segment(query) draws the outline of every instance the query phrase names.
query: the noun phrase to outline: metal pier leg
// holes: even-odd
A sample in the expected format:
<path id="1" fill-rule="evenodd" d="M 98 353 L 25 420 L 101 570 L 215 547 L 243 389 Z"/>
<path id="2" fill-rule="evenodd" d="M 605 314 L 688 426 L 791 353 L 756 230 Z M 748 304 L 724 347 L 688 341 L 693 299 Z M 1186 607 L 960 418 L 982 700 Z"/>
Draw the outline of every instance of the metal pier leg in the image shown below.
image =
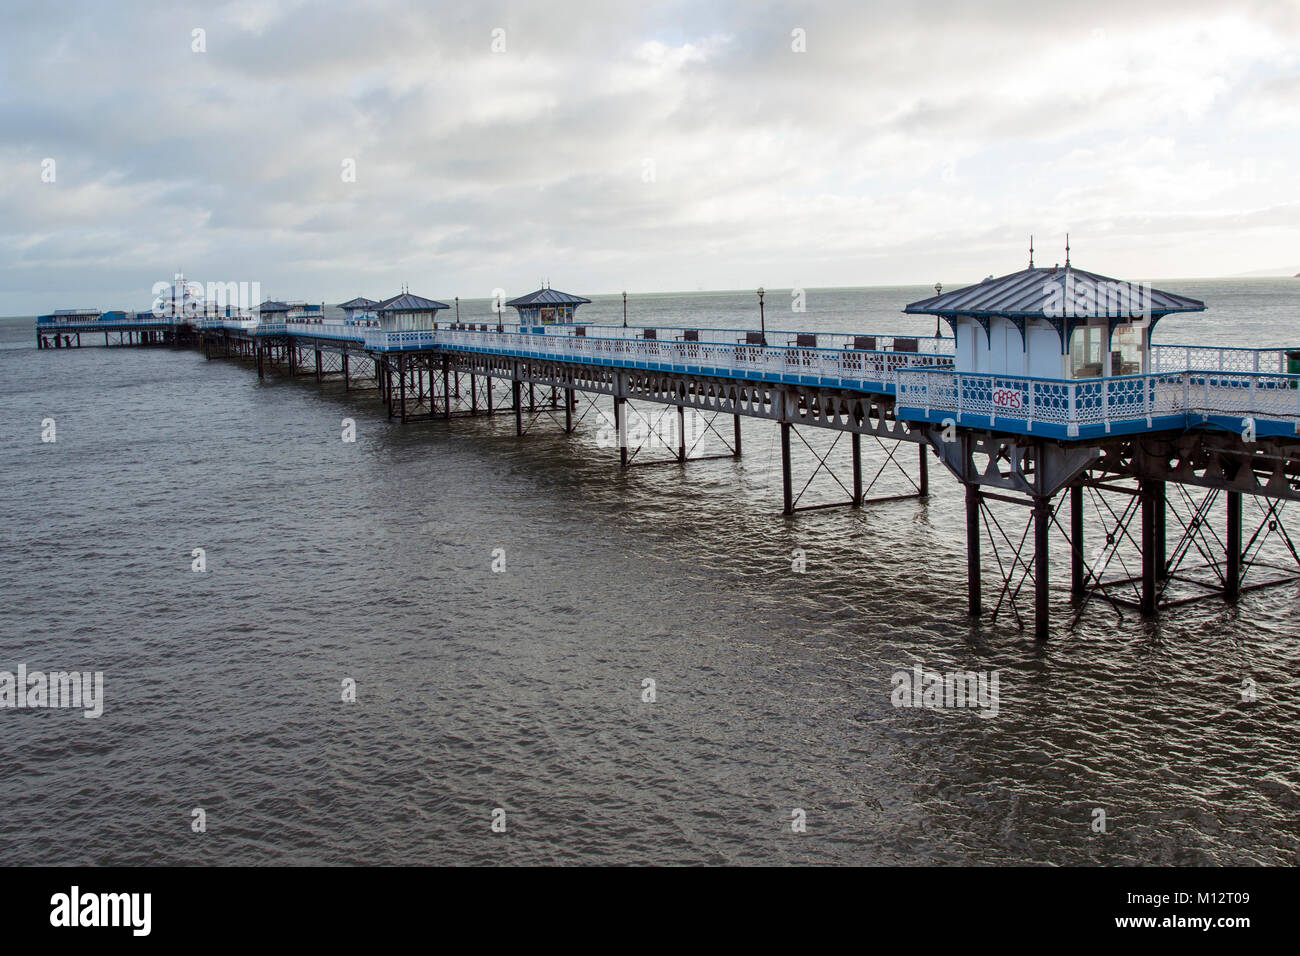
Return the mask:
<path id="1" fill-rule="evenodd" d="M 678 404 L 678 442 L 677 461 L 685 464 L 687 451 L 686 447 L 685 426 L 685 407 Z"/>
<path id="2" fill-rule="evenodd" d="M 1049 633 L 1049 534 L 1052 513 L 1051 498 L 1039 497 L 1034 500 L 1034 526 L 1035 548 L 1034 564 L 1035 578 L 1035 638 L 1039 641 L 1047 640 Z"/>
<path id="3" fill-rule="evenodd" d="M 1155 509 L 1154 524 L 1155 546 L 1155 568 L 1157 580 L 1165 580 L 1167 576 L 1167 500 L 1166 495 L 1167 487 L 1164 481 L 1153 481 L 1155 496 L 1154 505 Z"/>
<path id="4" fill-rule="evenodd" d="M 263 349 L 259 344 L 255 349 L 256 353 L 256 364 L 259 381 L 264 379 L 264 372 Z"/>
<path id="5" fill-rule="evenodd" d="M 1230 601 L 1236 601 L 1240 594 L 1240 587 L 1242 563 L 1242 492 L 1227 492 L 1227 525 L 1225 589 L 1225 598 Z"/>
<path id="6" fill-rule="evenodd" d="M 529 411 L 533 413 L 536 409 L 535 390 L 535 383 L 530 382 L 528 391 L 529 395 Z"/>
<path id="7" fill-rule="evenodd" d="M 400 420 L 403 425 L 407 422 L 406 397 L 406 365 L 404 355 L 399 355 L 398 364 L 399 391 L 400 411 Z"/>
<path id="8" fill-rule="evenodd" d="M 320 349 L 315 349 L 315 373 L 317 385 L 321 383 L 323 374 L 322 369 L 322 354 Z"/>
<path id="9" fill-rule="evenodd" d="M 1155 539 L 1155 482 L 1148 480 L 1141 480 L 1139 488 L 1141 511 L 1141 598 L 1140 602 L 1141 614 L 1153 616 L 1156 612 L 1156 569 L 1157 555 Z"/>
<path id="10" fill-rule="evenodd" d="M 385 356 L 383 379 L 384 387 L 385 403 L 388 410 L 388 417 L 391 421 L 394 415 L 394 404 L 392 396 L 392 369 L 387 358 Z"/>
<path id="11" fill-rule="evenodd" d="M 971 617 L 978 618 L 981 612 L 980 546 L 981 493 L 977 485 L 969 482 L 966 486 L 966 532 L 967 554 L 968 596 L 968 612 Z"/>
<path id="12" fill-rule="evenodd" d="M 783 421 L 780 425 L 783 478 L 783 514 L 788 516 L 794 514 L 793 505 L 790 440 L 791 423 Z"/>
<path id="13" fill-rule="evenodd" d="M 574 431 L 572 418 L 574 395 L 574 389 L 565 389 L 565 422 L 564 429 L 566 434 L 570 434 Z"/>
<path id="14" fill-rule="evenodd" d="M 451 393 L 449 390 L 449 378 L 450 374 L 449 363 L 449 356 L 444 355 L 442 373 L 443 377 L 444 399 L 444 418 L 448 420 L 451 416 Z M 459 377 L 457 372 L 456 383 L 456 395 L 459 399 Z M 432 399 L 431 397 L 431 414 L 432 412 Z"/>
<path id="15" fill-rule="evenodd" d="M 517 379 L 513 381 L 513 401 L 515 417 L 516 435 L 518 437 L 522 436 L 523 432 L 522 413 L 522 383 Z"/>
<path id="16" fill-rule="evenodd" d="M 1084 506 L 1082 485 L 1075 485 L 1070 488 L 1070 531 L 1071 553 L 1071 593 L 1074 600 L 1081 600 L 1084 590 Z"/>
<path id="17" fill-rule="evenodd" d="M 928 457 L 929 447 L 923 442 L 919 447 L 919 474 L 918 497 L 923 498 L 928 498 L 929 494 L 928 469 Z"/>
<path id="18" fill-rule="evenodd" d="M 620 451 L 620 468 L 624 469 L 628 468 L 628 455 L 626 439 L 625 424 L 626 409 L 624 407 L 626 399 L 615 396 L 614 401 L 614 420 L 616 433 Z"/>
<path id="19" fill-rule="evenodd" d="M 852 506 L 859 509 L 863 502 L 861 458 L 861 437 L 859 433 L 852 431 L 851 436 L 852 482 L 853 486 L 852 497 Z"/>
<path id="20" fill-rule="evenodd" d="M 494 414 L 494 380 L 490 374 L 484 376 L 485 380 L 487 405 L 487 413 L 490 418 Z"/>
<path id="21" fill-rule="evenodd" d="M 476 385 L 476 376 L 472 371 L 470 377 L 470 388 L 471 410 L 471 415 L 476 416 L 478 413 L 478 401 Z"/>
<path id="22" fill-rule="evenodd" d="M 349 355 L 345 350 L 342 355 L 342 370 L 344 375 L 345 387 L 345 392 L 350 391 L 350 380 L 349 359 Z"/>
<path id="23" fill-rule="evenodd" d="M 741 458 L 741 415 L 734 415 L 734 445 L 733 458 Z"/>

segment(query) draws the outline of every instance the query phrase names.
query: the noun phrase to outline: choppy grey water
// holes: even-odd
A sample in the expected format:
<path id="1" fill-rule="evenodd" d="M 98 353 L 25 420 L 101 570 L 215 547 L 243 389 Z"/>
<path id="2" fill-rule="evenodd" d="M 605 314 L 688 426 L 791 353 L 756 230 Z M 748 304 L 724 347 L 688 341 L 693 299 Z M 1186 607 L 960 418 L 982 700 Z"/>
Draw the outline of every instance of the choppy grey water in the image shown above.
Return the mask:
<path id="1" fill-rule="evenodd" d="M 1067 593 L 1054 594 L 1054 639 L 1040 647 L 1008 617 L 974 628 L 966 618 L 961 488 L 932 460 L 930 499 L 781 518 L 776 426 L 746 420 L 744 458 L 618 472 L 615 452 L 596 445 L 593 412 L 572 437 L 543 420 L 519 441 L 508 417 L 401 426 L 387 422 L 374 392 L 344 394 L 341 384 L 257 379 L 247 366 L 164 349 L 35 351 L 30 320 L 0 322 L 0 426 L 3 430 L 0 668 L 104 670 L 105 713 L 0 709 L 0 863 L 932 863 L 1293 864 L 1300 841 L 1298 587 L 1252 592 L 1235 609 L 1213 599 L 1146 622 L 1096 603 L 1072 626 Z M 1294 344 L 1298 279 L 1167 283 L 1210 304 L 1208 314 L 1163 322 L 1159 341 Z M 771 328 L 934 331 L 897 313 L 926 289 L 810 290 L 805 314 L 790 313 L 788 292 L 768 295 Z M 999 715 L 892 707 L 890 675 L 919 663 L 932 670 L 1000 671 Z M 632 323 L 755 327 L 750 293 L 632 297 Z M 604 296 L 585 311 L 590 320 L 621 321 L 621 300 Z M 341 418 L 357 419 L 356 444 L 340 442 Z M 57 442 L 39 441 L 44 417 L 57 420 Z M 796 474 L 809 475 L 813 459 L 797 444 Z M 792 809 L 807 811 L 807 833 L 791 832 Z M 342 679 L 356 679 L 358 702 L 341 701 Z M 206 549 L 207 573 L 190 570 L 194 547 Z M 492 809 L 506 810 L 506 833 L 491 831 Z M 1068 584 L 1058 540 L 1053 583 Z M 807 573 L 790 570 L 796 548 L 807 551 Z M 495 548 L 506 549 L 506 573 L 490 570 Z M 656 681 L 657 702 L 641 702 L 644 679 Z M 1242 702 L 1243 679 L 1257 682 L 1258 700 Z M 207 811 L 207 832 L 190 829 L 197 807 Z M 1107 833 L 1092 831 L 1095 809 L 1106 810 Z M 809 496 L 839 492 L 821 475 Z"/>

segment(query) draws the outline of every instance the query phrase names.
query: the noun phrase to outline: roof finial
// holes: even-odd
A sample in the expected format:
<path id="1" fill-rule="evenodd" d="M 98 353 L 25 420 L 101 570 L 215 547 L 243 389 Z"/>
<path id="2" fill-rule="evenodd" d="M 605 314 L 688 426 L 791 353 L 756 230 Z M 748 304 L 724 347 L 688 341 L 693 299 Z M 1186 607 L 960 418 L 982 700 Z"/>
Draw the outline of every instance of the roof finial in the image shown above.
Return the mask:
<path id="1" fill-rule="evenodd" d="M 1034 267 L 1033 253 L 1034 254 L 1033 236 L 1031 233 L 1029 248 L 1029 267 L 1032 271 Z"/>
<path id="2" fill-rule="evenodd" d="M 1069 235 L 1067 231 L 1066 238 L 1066 242 L 1065 251 L 1066 255 L 1065 262 L 1066 267 L 1068 268 L 1070 264 L 1070 252 Z"/>

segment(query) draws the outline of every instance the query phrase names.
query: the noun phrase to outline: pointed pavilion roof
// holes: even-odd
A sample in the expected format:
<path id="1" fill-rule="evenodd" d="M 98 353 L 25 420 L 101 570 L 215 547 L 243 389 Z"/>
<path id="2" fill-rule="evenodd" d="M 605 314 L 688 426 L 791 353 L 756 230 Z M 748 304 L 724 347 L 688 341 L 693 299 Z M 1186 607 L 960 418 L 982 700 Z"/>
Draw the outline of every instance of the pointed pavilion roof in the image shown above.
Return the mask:
<path id="1" fill-rule="evenodd" d="M 404 292 L 376 304 L 375 311 L 382 312 L 426 312 L 446 309 L 450 308 L 447 304 L 415 295 L 408 292 Z"/>
<path id="2" fill-rule="evenodd" d="M 346 302 L 339 304 L 338 308 L 347 310 L 364 309 L 372 308 L 380 304 L 376 301 L 360 296 Z"/>
<path id="3" fill-rule="evenodd" d="M 907 305 L 903 311 L 910 314 L 926 314 L 952 318 L 962 316 L 990 318 L 996 316 L 1019 319 L 1038 318 L 1051 319 L 1060 317 L 1049 312 L 1050 303 L 1076 303 L 1069 318 L 1082 319 L 1097 317 L 1116 318 L 1114 307 L 1108 311 L 1104 296 L 1098 296 L 1093 314 L 1079 310 L 1077 292 L 1086 283 L 1093 283 L 1094 290 L 1121 287 L 1140 288 L 1134 283 L 1129 283 L 1068 266 L 1033 267 L 927 298 Z M 1149 309 L 1131 309 L 1124 312 L 1123 317 L 1137 317 L 1145 312 L 1154 318 L 1177 312 L 1205 311 L 1205 302 L 1151 288 Z M 1067 280 L 1076 294 L 1066 299 Z M 1134 304 L 1122 300 L 1123 305 Z"/>
<path id="4" fill-rule="evenodd" d="M 555 305 L 577 305 L 591 303 L 590 299 L 547 288 L 542 288 L 527 295 L 516 298 L 506 302 L 506 306 L 519 308 L 532 306 Z"/>

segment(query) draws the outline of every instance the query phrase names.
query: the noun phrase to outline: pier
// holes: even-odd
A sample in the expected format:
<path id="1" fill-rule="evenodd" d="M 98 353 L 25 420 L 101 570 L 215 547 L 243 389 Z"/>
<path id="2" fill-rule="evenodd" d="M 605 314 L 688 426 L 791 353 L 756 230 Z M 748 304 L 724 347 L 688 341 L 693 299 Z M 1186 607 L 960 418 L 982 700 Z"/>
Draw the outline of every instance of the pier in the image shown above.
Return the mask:
<path id="1" fill-rule="evenodd" d="M 1151 334 L 1162 316 L 1205 309 L 1197 300 L 1113 280 L 1066 265 L 1034 267 L 909 304 L 902 311 L 947 322 L 951 335 L 922 336 L 583 325 L 580 298 L 546 288 L 511 302 L 519 321 L 462 322 L 458 307 L 403 291 L 387 300 L 352 299 L 342 322 L 325 320 L 322 309 L 269 302 L 250 312 L 91 315 L 85 310 L 41 316 L 36 327 L 38 347 L 60 347 L 102 331 L 105 342 L 199 348 L 208 359 L 244 360 L 266 376 L 340 379 L 346 389 L 374 389 L 388 417 L 404 424 L 508 414 L 521 440 L 536 426 L 572 432 L 586 411 L 608 409 L 617 437 L 617 466 L 624 469 L 649 464 L 627 438 L 634 402 L 678 419 L 673 464 L 742 455 L 741 418 L 770 422 L 779 432 L 782 484 L 780 512 L 789 519 L 808 508 L 851 507 L 929 496 L 931 457 L 965 489 L 966 607 L 973 620 L 1019 617 L 1018 603 L 1029 594 L 1033 634 L 1041 641 L 1050 635 L 1051 552 L 1063 546 L 1070 559 L 1069 592 L 1077 615 L 1093 600 L 1148 616 L 1193 599 L 1235 600 L 1246 591 L 1300 580 L 1300 558 L 1282 521 L 1282 506 L 1300 496 L 1300 353 L 1283 348 L 1228 348 L 1153 343 Z M 809 428 L 850 435 L 850 468 L 843 502 L 802 505 L 792 466 Z M 695 455 L 680 425 L 688 409 L 700 413 L 726 455 Z M 871 497 L 877 478 L 886 467 L 903 471 L 911 492 Z M 1271 537 L 1283 541 L 1295 566 L 1264 562 L 1259 545 Z M 1085 542 L 1085 511 L 1101 516 L 1102 540 Z M 1022 520 L 1010 525 L 994 506 L 1014 505 Z M 864 439 L 883 456 L 864 469 Z M 984 578 L 991 556 L 999 572 L 992 590 Z M 1243 516 L 1243 499 L 1259 502 L 1250 524 Z M 1123 548 L 1139 552 L 1138 568 L 1126 567 Z M 1222 526 L 1210 523 L 1223 504 Z"/>

